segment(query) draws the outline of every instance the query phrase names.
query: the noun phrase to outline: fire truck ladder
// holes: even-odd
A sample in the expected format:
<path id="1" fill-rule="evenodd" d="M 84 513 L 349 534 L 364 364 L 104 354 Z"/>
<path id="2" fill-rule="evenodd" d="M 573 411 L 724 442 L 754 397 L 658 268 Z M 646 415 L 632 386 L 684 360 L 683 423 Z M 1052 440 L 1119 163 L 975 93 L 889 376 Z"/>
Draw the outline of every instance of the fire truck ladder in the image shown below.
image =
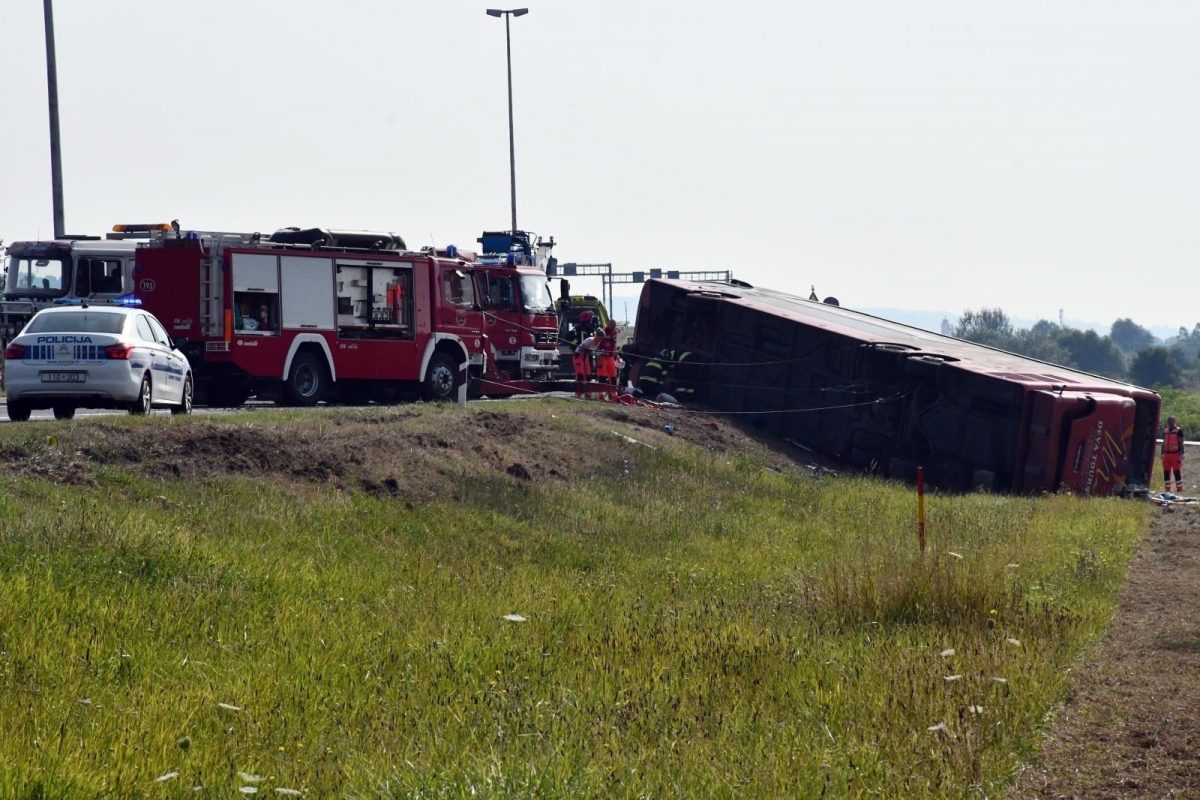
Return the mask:
<path id="1" fill-rule="evenodd" d="M 248 238 L 246 234 L 216 233 L 201 233 L 202 242 L 207 245 L 207 254 L 201 261 L 200 288 L 200 326 L 203 336 L 222 338 L 224 331 L 223 304 L 221 294 L 221 264 L 225 247 L 245 244 Z"/>
<path id="2" fill-rule="evenodd" d="M 215 277 L 219 275 L 218 263 L 220 258 L 217 245 L 210 246 L 209 254 L 201 260 L 200 289 L 201 293 L 200 328 L 203 336 L 217 336 L 215 318 L 221 314 L 213 289 Z"/>

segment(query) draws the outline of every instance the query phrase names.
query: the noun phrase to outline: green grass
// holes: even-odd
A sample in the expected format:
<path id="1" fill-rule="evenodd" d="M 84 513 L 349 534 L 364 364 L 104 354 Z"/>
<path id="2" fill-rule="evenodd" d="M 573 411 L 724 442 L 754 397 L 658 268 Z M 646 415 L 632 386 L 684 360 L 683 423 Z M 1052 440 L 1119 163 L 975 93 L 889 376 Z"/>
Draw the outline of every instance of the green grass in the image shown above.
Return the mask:
<path id="1" fill-rule="evenodd" d="M 1164 426 L 1168 416 L 1175 416 L 1178 425 L 1182 428 L 1189 439 L 1200 437 L 1200 393 L 1191 390 L 1166 387 L 1155 389 L 1162 395 L 1162 406 L 1160 420 L 1160 424 Z"/>
<path id="2" fill-rule="evenodd" d="M 1108 623 L 1115 593 L 1147 521 L 1146 508 L 1130 501 L 937 495 L 929 499 L 928 552 L 917 554 L 912 490 L 867 479 L 813 480 L 676 445 L 668 449 L 630 448 L 630 467 L 568 484 L 530 485 L 501 476 L 464 477 L 457 500 L 419 506 L 316 486 L 215 480 L 205 485 L 152 481 L 111 470 L 94 490 L 0 478 L 0 796 L 30 798 L 236 796 L 244 772 L 261 776 L 260 796 L 286 786 L 312 797 L 819 797 L 955 797 L 994 794 L 1035 747 L 1040 726 L 1064 693 L 1070 667 Z M 597 433 L 596 447 L 613 448 L 613 437 Z"/>

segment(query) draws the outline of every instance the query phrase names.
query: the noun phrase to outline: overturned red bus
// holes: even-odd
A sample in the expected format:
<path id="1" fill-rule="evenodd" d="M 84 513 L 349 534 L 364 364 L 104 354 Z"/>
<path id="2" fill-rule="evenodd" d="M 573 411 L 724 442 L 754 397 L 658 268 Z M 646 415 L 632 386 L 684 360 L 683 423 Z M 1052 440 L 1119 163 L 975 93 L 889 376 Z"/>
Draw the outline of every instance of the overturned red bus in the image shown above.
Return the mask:
<path id="1" fill-rule="evenodd" d="M 910 481 L 920 465 L 933 485 L 956 490 L 982 489 L 1020 493 L 1066 490 L 1095 496 L 1145 491 L 1153 468 L 1160 399 L 1156 393 L 1132 385 L 926 331 L 854 311 L 740 283 L 691 283 L 653 279 L 642 289 L 632 353 L 650 356 L 663 350 L 690 351 L 696 401 L 714 409 L 742 413 L 754 424 L 852 465 Z"/>

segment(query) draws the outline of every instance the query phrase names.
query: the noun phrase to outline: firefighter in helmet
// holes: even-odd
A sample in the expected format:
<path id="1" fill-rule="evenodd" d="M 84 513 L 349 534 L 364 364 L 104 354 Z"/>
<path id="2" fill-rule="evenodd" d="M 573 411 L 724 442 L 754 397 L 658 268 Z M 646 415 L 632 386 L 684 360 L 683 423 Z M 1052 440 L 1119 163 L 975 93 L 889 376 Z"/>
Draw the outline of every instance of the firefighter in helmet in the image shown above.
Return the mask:
<path id="1" fill-rule="evenodd" d="M 594 333 L 596 329 L 596 325 L 595 316 L 592 311 L 585 309 L 579 314 L 573 330 L 571 344 L 577 348 L 583 341 L 583 340 Z"/>
<path id="2" fill-rule="evenodd" d="M 638 372 L 638 380 L 637 387 L 645 398 L 653 399 L 666 392 L 670 368 L 674 361 L 673 357 L 674 353 L 669 349 L 663 349 L 656 356 L 652 357 L 643 364 Z"/>
<path id="3" fill-rule="evenodd" d="M 698 361 L 696 352 L 688 350 L 664 349 L 644 363 L 638 373 L 638 388 L 644 396 L 653 399 L 663 393 L 682 403 L 694 402 L 696 395 L 696 387 L 700 377 L 699 371 L 704 365 Z"/>

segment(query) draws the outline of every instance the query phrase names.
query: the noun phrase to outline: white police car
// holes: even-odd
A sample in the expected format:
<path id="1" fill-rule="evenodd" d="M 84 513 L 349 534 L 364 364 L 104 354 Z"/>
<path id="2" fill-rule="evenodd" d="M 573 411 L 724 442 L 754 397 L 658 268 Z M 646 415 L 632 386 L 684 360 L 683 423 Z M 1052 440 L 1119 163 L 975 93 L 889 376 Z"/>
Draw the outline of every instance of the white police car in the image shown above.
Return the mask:
<path id="1" fill-rule="evenodd" d="M 34 409 L 52 408 L 57 419 L 72 419 L 77 407 L 104 408 L 126 408 L 133 414 L 147 414 L 152 407 L 169 406 L 173 414 L 191 413 L 194 384 L 187 357 L 173 347 L 166 331 L 154 316 L 137 308 L 102 305 L 83 305 L 49 308 L 39 311 L 5 350 L 5 382 L 8 416 L 13 421 L 26 421 Z"/>

